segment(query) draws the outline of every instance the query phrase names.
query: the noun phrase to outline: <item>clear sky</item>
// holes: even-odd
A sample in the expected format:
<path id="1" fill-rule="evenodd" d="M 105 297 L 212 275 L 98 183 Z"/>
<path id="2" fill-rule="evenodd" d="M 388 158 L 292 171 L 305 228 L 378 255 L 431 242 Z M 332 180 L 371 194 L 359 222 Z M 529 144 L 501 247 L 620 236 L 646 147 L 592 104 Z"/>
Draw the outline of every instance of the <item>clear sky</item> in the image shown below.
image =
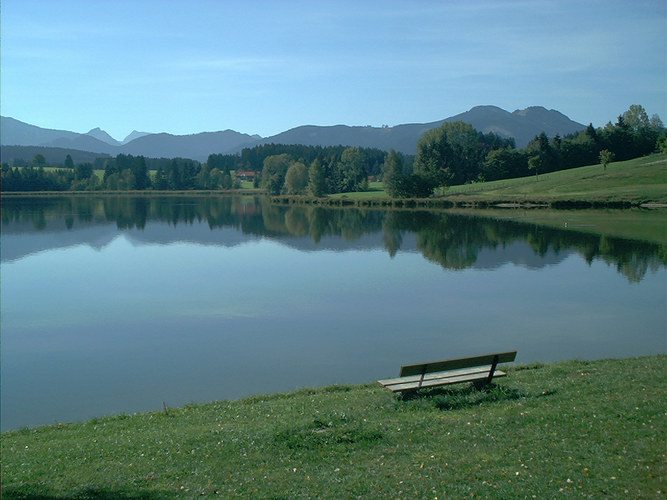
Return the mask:
<path id="1" fill-rule="evenodd" d="M 440 120 L 485 103 L 512 111 L 534 105 L 559 110 L 578 122 L 603 126 L 634 104 L 642 104 L 650 116 L 657 112 L 666 123 L 666 4 L 665 0 L 543 1 L 486 0 L 448 1 L 337 0 L 333 1 L 249 0 L 1 0 L 1 113 L 38 126 L 84 132 L 99 126 L 120 141 L 133 130 L 182 134 L 231 129 L 246 133 L 269 136 L 299 125 L 389 125 Z"/>

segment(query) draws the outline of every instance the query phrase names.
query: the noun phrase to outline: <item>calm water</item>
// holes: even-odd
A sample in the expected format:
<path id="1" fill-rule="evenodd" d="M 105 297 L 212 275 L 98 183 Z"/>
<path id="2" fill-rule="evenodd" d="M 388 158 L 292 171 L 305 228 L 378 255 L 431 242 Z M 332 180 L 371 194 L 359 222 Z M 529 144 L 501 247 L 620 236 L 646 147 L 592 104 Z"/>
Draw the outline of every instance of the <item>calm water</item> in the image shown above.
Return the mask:
<path id="1" fill-rule="evenodd" d="M 512 221 L 432 212 L 393 212 L 271 206 L 256 198 L 132 198 L 128 197 L 64 198 L 46 199 L 2 199 L 2 429 L 78 420 L 111 413 L 161 410 L 164 401 L 170 406 L 338 383 L 368 382 L 396 374 L 403 364 L 517 348 L 519 363 L 577 358 L 592 359 L 665 353 L 667 277 L 664 246 Z"/>

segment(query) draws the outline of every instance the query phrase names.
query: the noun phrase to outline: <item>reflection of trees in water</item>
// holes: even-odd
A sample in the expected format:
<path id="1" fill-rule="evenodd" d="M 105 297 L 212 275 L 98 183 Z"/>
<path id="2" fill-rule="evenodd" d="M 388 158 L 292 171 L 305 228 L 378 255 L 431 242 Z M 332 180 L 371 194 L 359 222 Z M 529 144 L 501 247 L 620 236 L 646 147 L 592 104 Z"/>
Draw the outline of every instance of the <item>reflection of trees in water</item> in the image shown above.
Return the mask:
<path id="1" fill-rule="evenodd" d="M 649 269 L 655 271 L 667 263 L 667 248 L 663 246 L 654 245 L 658 248 L 653 248 L 649 245 L 636 245 L 636 242 L 624 239 L 612 238 L 602 235 L 599 239 L 599 253 L 595 256 L 600 258 L 610 265 L 615 265 L 619 273 L 623 275 L 631 282 L 637 282 L 641 281 Z"/>
<path id="2" fill-rule="evenodd" d="M 447 269 L 463 269 L 474 265 L 480 251 L 519 242 L 527 243 L 537 256 L 576 250 L 590 264 L 596 259 L 603 260 L 632 282 L 640 282 L 649 270 L 654 271 L 667 264 L 667 246 L 638 241 L 552 228 L 535 224 L 475 216 L 419 211 L 383 211 L 354 208 L 332 209 L 315 206 L 295 206 L 273 205 L 265 198 L 249 197 L 187 196 L 154 197 L 111 196 L 107 197 L 76 197 L 12 198 L 2 200 L 2 227 L 17 226 L 28 223 L 36 230 L 69 230 L 79 226 L 114 222 L 119 229 L 144 229 L 148 221 L 162 221 L 171 225 L 205 223 L 211 228 L 233 227 L 247 234 L 279 238 L 287 235 L 301 238 L 308 237 L 317 245 L 324 236 L 354 241 L 366 234 L 382 233 L 384 247 L 392 258 L 401 248 L 406 234 L 415 233 L 418 248 L 427 259 Z"/>

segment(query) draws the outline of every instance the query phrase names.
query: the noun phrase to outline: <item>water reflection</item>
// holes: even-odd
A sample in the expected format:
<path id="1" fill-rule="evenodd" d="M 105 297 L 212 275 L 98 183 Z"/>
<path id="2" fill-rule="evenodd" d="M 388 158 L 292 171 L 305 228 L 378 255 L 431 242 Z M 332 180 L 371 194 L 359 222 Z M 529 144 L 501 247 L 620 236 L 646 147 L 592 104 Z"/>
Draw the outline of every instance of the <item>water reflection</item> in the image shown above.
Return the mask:
<path id="1" fill-rule="evenodd" d="M 349 242 L 360 243 L 364 236 L 381 234 L 381 242 L 374 239 L 362 242 L 372 248 L 384 248 L 393 258 L 399 250 L 418 251 L 427 259 L 447 269 L 463 269 L 480 265 L 480 252 L 510 247 L 515 242 L 527 242 L 537 258 L 531 265 L 538 266 L 552 263 L 547 256 L 564 255 L 573 252 L 580 254 L 589 264 L 598 259 L 612 265 L 631 282 L 641 281 L 649 270 L 655 270 L 667 264 L 667 246 L 656 243 L 625 239 L 602 234 L 550 228 L 539 224 L 477 216 L 425 211 L 384 211 L 353 208 L 333 209 L 314 206 L 283 206 L 270 204 L 266 198 L 252 197 L 210 196 L 196 197 L 190 196 L 152 197 L 111 196 L 103 197 L 7 198 L 2 200 L 2 235 L 39 231 L 47 231 L 55 234 L 98 226 L 111 225 L 120 230 L 138 229 L 143 231 L 150 222 L 161 222 L 173 226 L 206 223 L 211 230 L 233 228 L 248 237 L 267 237 L 304 250 L 308 239 L 312 243 L 311 250 L 322 246 L 322 239 L 327 238 L 326 249 L 345 250 Z M 17 259 L 44 248 L 27 248 L 3 250 L 2 261 Z M 199 235 L 203 243 L 211 243 L 211 237 Z M 178 233 L 171 232 L 167 239 L 178 238 Z M 55 248 L 60 244 L 56 236 L 52 241 Z M 96 244 L 85 239 L 76 243 Z M 166 236 L 155 236 L 163 242 Z M 229 244 L 223 240 L 218 244 Z"/>
<path id="2" fill-rule="evenodd" d="M 276 206 L 256 197 L 98 197 L 2 198 L 2 361 L 2 429 L 89 418 L 110 413 L 154 410 L 166 402 L 171 406 L 338 383 L 362 383 L 393 375 L 401 364 L 517 348 L 519 363 L 655 354 L 664 352 L 665 260 L 664 237 L 648 242 L 497 218 L 446 212 L 361 210 L 350 208 Z"/>

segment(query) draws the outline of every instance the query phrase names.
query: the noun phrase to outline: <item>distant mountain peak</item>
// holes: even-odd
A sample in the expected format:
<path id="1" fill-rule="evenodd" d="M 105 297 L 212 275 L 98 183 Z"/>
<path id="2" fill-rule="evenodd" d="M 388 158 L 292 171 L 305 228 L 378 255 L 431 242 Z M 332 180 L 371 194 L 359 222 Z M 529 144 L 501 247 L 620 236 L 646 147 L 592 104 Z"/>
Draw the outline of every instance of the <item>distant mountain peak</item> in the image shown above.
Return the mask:
<path id="1" fill-rule="evenodd" d="M 479 105 L 472 108 L 471 108 L 469 112 L 478 111 L 493 111 L 498 112 L 507 113 L 507 111 L 497 106 L 493 105 Z"/>
<path id="2" fill-rule="evenodd" d="M 150 135 L 150 133 L 146 132 L 142 132 L 135 130 L 132 131 L 132 132 L 123 139 L 122 144 L 126 144 L 132 141 L 133 140 L 146 135 Z"/>
<path id="3" fill-rule="evenodd" d="M 555 116 L 568 118 L 564 114 L 556 110 L 552 109 L 548 109 L 542 106 L 530 106 L 520 110 L 519 109 L 515 110 L 512 114 L 519 116 L 525 117 L 536 116 Z"/>
<path id="4" fill-rule="evenodd" d="M 113 138 L 106 132 L 100 128 L 96 127 L 85 134 L 108 144 L 115 146 L 120 144 L 120 142 Z"/>
<path id="5" fill-rule="evenodd" d="M 548 111 L 545 107 L 541 106 L 529 106 L 523 109 L 518 109 L 513 112 L 513 114 L 525 115 L 526 114 L 537 111 L 543 112 Z"/>

